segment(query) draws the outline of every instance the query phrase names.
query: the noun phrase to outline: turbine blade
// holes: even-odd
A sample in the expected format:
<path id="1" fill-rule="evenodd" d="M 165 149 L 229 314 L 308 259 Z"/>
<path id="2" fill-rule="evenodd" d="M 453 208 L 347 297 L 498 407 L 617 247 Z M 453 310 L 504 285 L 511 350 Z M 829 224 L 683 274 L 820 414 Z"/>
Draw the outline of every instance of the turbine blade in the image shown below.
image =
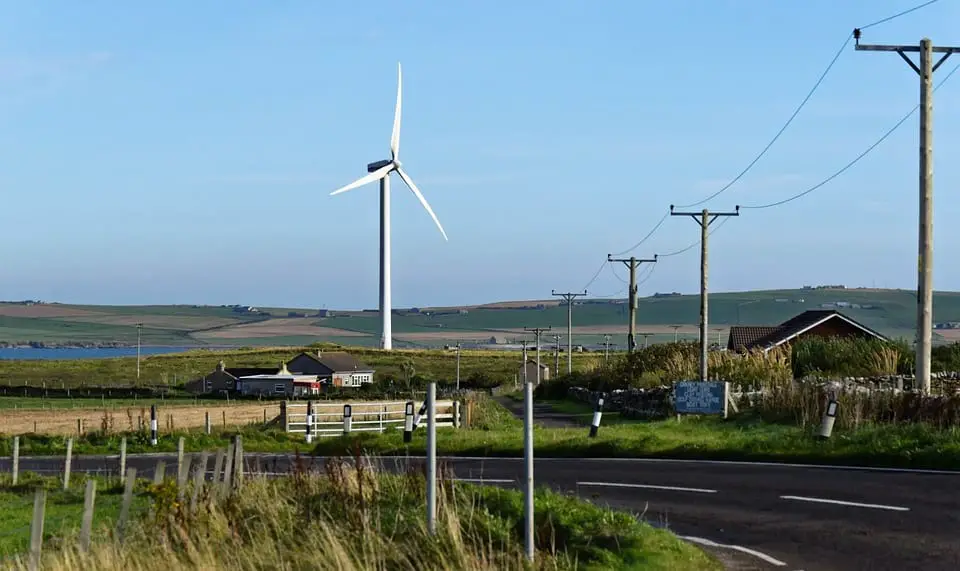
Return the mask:
<path id="1" fill-rule="evenodd" d="M 402 168 L 398 168 L 397 172 L 406 184 L 418 199 L 427 212 L 428 212 L 437 226 L 444 238 L 448 242 L 448 238 L 441 224 L 436 215 L 428 203 L 425 198 L 411 179 Z"/>
<path id="2" fill-rule="evenodd" d="M 393 167 L 393 164 L 389 164 L 361 178 L 330 193 L 331 196 L 346 192 L 369 183 L 380 179 L 387 175 Z"/>
<path id="3" fill-rule="evenodd" d="M 400 63 L 398 61 L 398 87 L 394 121 L 391 139 L 391 149 L 392 157 L 395 161 L 398 156 L 400 143 L 399 139 L 400 135 L 401 118 L 402 82 L 402 71 Z"/>

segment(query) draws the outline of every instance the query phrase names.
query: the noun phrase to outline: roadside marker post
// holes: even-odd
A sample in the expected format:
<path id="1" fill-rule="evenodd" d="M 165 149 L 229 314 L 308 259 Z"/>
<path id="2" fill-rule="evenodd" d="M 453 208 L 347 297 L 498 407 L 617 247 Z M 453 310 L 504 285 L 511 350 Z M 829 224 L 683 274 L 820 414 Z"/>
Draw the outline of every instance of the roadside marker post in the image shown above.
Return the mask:
<path id="1" fill-rule="evenodd" d="M 312 401 L 308 400 L 307 402 L 306 425 L 305 433 L 306 437 L 306 441 L 308 444 L 312 443 L 313 433 L 312 435 L 313 417 L 313 408 Z"/>
<path id="2" fill-rule="evenodd" d="M 414 426 L 414 411 L 415 405 L 413 401 L 406 402 L 405 411 L 404 432 L 403 439 L 404 443 L 410 443 L 412 440 L 412 434 Z"/>
<path id="3" fill-rule="evenodd" d="M 818 438 L 825 440 L 830 438 L 834 426 L 835 420 L 838 410 L 838 404 L 835 394 L 831 394 L 829 398 L 819 431 Z"/>
<path id="4" fill-rule="evenodd" d="M 600 424 L 602 415 L 602 411 L 604 400 L 602 394 L 598 399 L 595 408 L 593 418 L 590 429 L 589 436 L 594 439 L 597 435 Z"/>
<path id="5" fill-rule="evenodd" d="M 157 413 L 156 404 L 152 405 L 150 410 L 151 418 L 150 422 L 151 430 L 151 445 L 155 447 L 158 443 L 157 426 Z"/>
<path id="6" fill-rule="evenodd" d="M 349 404 L 345 404 L 343 408 L 343 431 L 344 435 L 349 435 L 352 429 L 352 406 Z"/>
<path id="7" fill-rule="evenodd" d="M 416 429 L 419 425 L 420 421 L 427 411 L 427 401 L 425 401 L 414 418 L 413 423 L 413 428 Z"/>

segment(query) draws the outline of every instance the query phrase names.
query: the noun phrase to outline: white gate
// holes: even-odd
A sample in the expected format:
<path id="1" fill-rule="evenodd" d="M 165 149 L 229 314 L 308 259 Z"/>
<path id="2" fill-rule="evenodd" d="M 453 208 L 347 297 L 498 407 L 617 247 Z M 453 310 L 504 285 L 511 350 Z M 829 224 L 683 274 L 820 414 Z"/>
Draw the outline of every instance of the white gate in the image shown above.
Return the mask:
<path id="1" fill-rule="evenodd" d="M 396 427 L 402 430 L 404 425 L 407 401 L 386 401 L 382 402 L 313 402 L 313 419 L 311 431 L 314 436 L 330 436 L 344 434 L 344 405 L 348 403 L 351 407 L 351 432 L 370 431 L 381 433 L 391 427 Z M 286 432 L 306 434 L 307 420 L 307 404 L 303 402 L 287 402 L 285 403 L 286 417 L 284 424 Z M 437 427 L 459 427 L 461 422 L 459 403 L 451 400 L 441 401 L 435 401 Z M 414 415 L 418 414 L 425 402 L 415 402 Z M 425 413 L 420 420 L 420 425 L 425 426 L 427 418 Z"/>

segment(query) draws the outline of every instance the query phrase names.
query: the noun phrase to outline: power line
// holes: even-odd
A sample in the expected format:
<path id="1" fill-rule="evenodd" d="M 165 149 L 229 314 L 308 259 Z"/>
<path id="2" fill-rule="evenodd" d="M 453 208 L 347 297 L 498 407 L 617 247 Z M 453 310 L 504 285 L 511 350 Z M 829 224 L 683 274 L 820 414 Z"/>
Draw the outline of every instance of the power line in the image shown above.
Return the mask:
<path id="1" fill-rule="evenodd" d="M 935 3 L 940 0 L 930 0 L 926 2 L 886 18 L 877 21 L 864 26 L 859 27 L 860 30 L 868 29 L 877 25 L 885 23 Z"/>
<path id="2" fill-rule="evenodd" d="M 684 248 L 665 254 L 656 254 L 660 258 L 676 256 L 684 253 L 690 250 L 700 244 L 700 240 L 699 239 Z M 709 235 L 711 235 L 725 225 L 729 218 L 723 218 L 716 226 L 709 230 Z M 745 208 L 741 206 L 740 208 Z"/>
<path id="3" fill-rule="evenodd" d="M 767 204 L 759 205 L 744 205 L 740 208 L 747 209 L 764 209 L 782 205 L 791 202 L 809 194 L 827 184 L 851 168 L 871 152 L 888 138 L 909 119 L 914 115 L 919 108 L 919 104 L 910 109 L 912 110 L 904 116 L 877 140 L 856 157 L 841 168 L 823 180 L 799 193 L 781 200 Z M 959 63 L 935 86 L 934 91 L 940 88 L 960 67 Z"/>
<path id="4" fill-rule="evenodd" d="M 606 259 L 598 268 L 594 275 L 582 289 L 582 290 L 586 291 L 597 279 L 607 264 Z"/>
<path id="5" fill-rule="evenodd" d="M 697 202 L 685 205 L 679 205 L 678 208 L 688 208 L 697 206 L 709 201 L 718 196 L 727 190 L 742 178 L 769 150 L 776 142 L 791 124 L 819 87 L 848 45 L 853 36 L 849 34 L 830 62 L 821 74 L 816 82 L 786 122 L 755 158 L 733 179 L 720 189 L 707 197 Z"/>
<path id="6" fill-rule="evenodd" d="M 629 281 L 619 276 L 613 266 L 613 264 L 608 264 L 609 269 L 610 267 L 610 271 L 614 276 L 614 277 L 622 283 L 625 284 L 629 285 Z"/>
<path id="7" fill-rule="evenodd" d="M 669 216 L 669 210 L 664 215 L 652 229 L 638 242 L 629 248 L 623 251 L 617 253 L 611 254 L 614 256 L 619 256 L 624 255 L 634 250 L 647 241 L 662 225 Z"/>

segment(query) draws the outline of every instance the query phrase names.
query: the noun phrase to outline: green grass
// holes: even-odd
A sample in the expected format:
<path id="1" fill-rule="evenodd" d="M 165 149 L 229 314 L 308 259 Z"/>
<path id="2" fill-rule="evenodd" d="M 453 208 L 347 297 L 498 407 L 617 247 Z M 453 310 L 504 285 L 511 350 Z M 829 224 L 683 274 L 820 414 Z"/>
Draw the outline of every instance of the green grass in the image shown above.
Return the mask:
<path id="1" fill-rule="evenodd" d="M 29 549 L 30 527 L 33 512 L 34 490 L 39 486 L 47 489 L 44 524 L 44 548 L 56 547 L 60 542 L 74 540 L 80 527 L 87 476 L 83 474 L 73 474 L 68 491 L 62 489 L 62 479 L 42 476 L 27 472 L 21 474 L 17 485 L 13 486 L 9 474 L 0 474 L 0 560 Z M 118 479 L 107 479 L 90 476 L 98 482 L 93 525 L 93 538 L 102 540 L 108 537 L 108 530 L 113 528 L 120 511 L 122 489 Z M 130 511 L 133 517 L 137 517 L 145 512 L 148 506 L 146 498 L 137 496 Z"/>
<path id="2" fill-rule="evenodd" d="M 840 290 L 779 290 L 721 293 L 712 293 L 710 323 L 717 326 L 728 326 L 735 323 L 774 325 L 821 304 L 840 301 L 872 305 L 872 309 L 843 308 L 844 313 L 890 336 L 911 338 L 915 320 L 915 293 L 907 290 L 844 289 Z M 566 325 L 566 307 L 548 305 L 542 309 L 523 309 L 469 308 L 465 314 L 428 315 L 401 311 L 393 318 L 394 331 L 399 334 L 425 332 L 440 333 L 442 337 L 425 341 L 399 343 L 414 347 L 454 342 L 469 332 L 487 332 L 499 338 L 523 338 L 524 334 L 507 330 L 521 330 L 532 323 L 563 331 Z M 51 343 L 109 341 L 133 343 L 136 339 L 136 327 L 79 322 L 53 318 L 0 317 L 0 341 L 14 342 L 39 341 Z M 638 328 L 642 332 L 647 325 L 691 325 L 697 322 L 699 298 L 692 295 L 640 298 L 638 312 Z M 64 306 L 60 307 L 82 309 L 107 315 L 174 316 L 229 318 L 239 323 L 266 319 L 264 315 L 234 313 L 230 308 L 179 306 Z M 164 345 L 222 344 L 259 346 L 269 344 L 304 344 L 321 338 L 298 336 L 211 340 L 202 343 L 190 336 L 191 330 L 184 325 L 184 329 L 144 329 L 144 343 Z M 327 336 L 323 340 L 374 345 L 379 338 L 380 320 L 377 312 L 335 312 L 331 318 L 304 318 L 304 323 L 365 333 L 365 338 Z M 573 309 L 575 326 L 623 326 L 627 318 L 627 306 L 620 300 L 587 300 Z M 934 321 L 960 321 L 960 292 L 936 292 Z M 575 343 L 598 343 L 602 339 L 597 335 L 577 334 Z M 275 317 L 286 318 L 288 309 L 263 309 Z M 650 342 L 665 342 L 673 339 L 672 333 L 653 336 Z M 623 348 L 626 341 L 623 334 L 613 336 L 612 342 Z M 311 314 L 316 310 L 300 310 Z"/>
<path id="3" fill-rule="evenodd" d="M 83 385 L 127 386 L 136 384 L 136 357 L 71 360 L 0 360 L 0 385 L 59 386 L 75 387 Z M 281 361 L 286 361 L 297 355 L 305 347 L 280 349 L 270 348 L 217 351 L 203 349 L 174 354 L 145 356 L 141 360 L 141 384 L 171 384 L 199 378 L 213 371 L 221 359 L 230 367 L 279 367 Z M 453 352 L 438 350 L 403 350 L 385 351 L 370 348 L 350 347 L 348 351 L 366 364 L 376 369 L 376 378 L 381 380 L 389 376 L 406 379 L 404 364 L 412 364 L 414 375 L 441 381 L 452 381 L 456 374 L 456 359 Z M 461 351 L 461 379 L 468 379 L 473 375 L 485 375 L 500 382 L 512 382 L 520 367 L 520 356 L 513 352 L 485 351 L 465 351 Z M 574 369 L 582 370 L 593 366 L 599 358 L 594 354 L 574 354 Z"/>

